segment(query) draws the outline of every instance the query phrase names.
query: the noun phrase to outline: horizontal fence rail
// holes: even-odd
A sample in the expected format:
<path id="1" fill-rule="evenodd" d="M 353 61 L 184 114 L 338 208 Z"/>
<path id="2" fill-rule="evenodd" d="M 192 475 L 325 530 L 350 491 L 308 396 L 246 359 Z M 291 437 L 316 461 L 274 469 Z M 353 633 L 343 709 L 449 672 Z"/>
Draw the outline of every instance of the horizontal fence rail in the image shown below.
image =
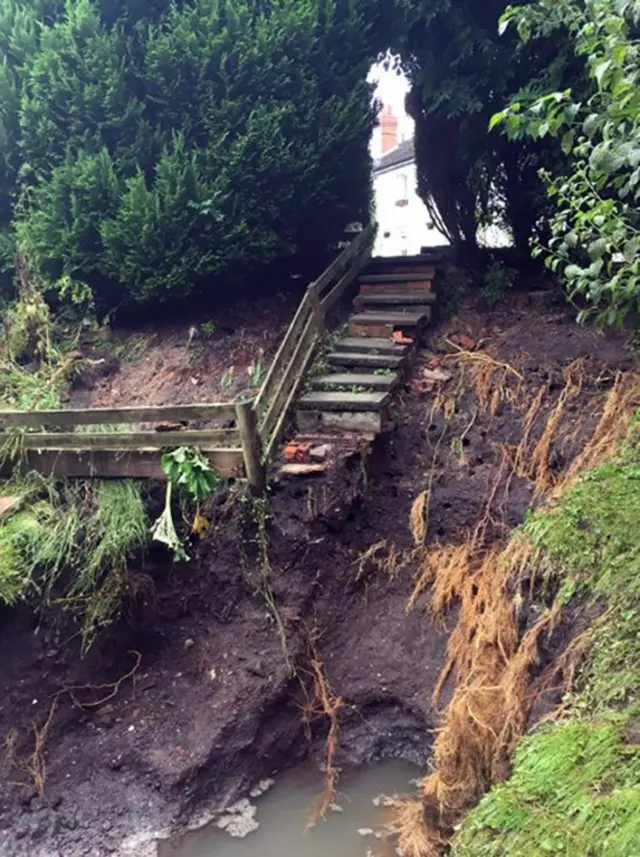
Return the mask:
<path id="1" fill-rule="evenodd" d="M 236 403 L 222 403 L 220 404 L 204 404 L 161 406 L 142 406 L 134 407 L 28 411 L 8 411 L 0 410 L 0 426 L 39 426 L 72 427 L 81 425 L 126 424 L 153 422 L 175 422 L 219 419 L 224 420 L 234 419 L 236 415 Z"/>
<path id="2" fill-rule="evenodd" d="M 197 446 L 221 475 L 227 477 L 247 477 L 256 487 L 260 487 L 260 454 L 256 447 L 257 432 L 252 401 L 189 405 L 29 411 L 0 411 L 0 446 L 4 451 L 0 472 L 4 475 L 17 469 L 33 470 L 55 476 L 110 478 L 166 478 L 161 466 L 161 456 L 164 451 L 181 446 Z M 187 427 L 191 423 L 215 422 L 224 423 L 221 427 L 195 429 Z M 154 428 L 140 428 L 140 424 L 150 424 Z"/>
<path id="3" fill-rule="evenodd" d="M 305 374 L 324 335 L 326 315 L 342 296 L 371 254 L 375 228 L 373 223 L 360 232 L 318 279 L 309 285 L 282 342 L 256 399 L 227 403 L 56 410 L 16 411 L 0 410 L 0 475 L 7 476 L 18 470 L 34 470 L 47 475 L 73 477 L 166 479 L 160 463 L 162 452 L 181 446 L 198 446 L 220 476 L 246 478 L 255 492 L 261 492 L 265 487 L 266 467 L 285 428 L 287 414 L 296 397 Z"/>

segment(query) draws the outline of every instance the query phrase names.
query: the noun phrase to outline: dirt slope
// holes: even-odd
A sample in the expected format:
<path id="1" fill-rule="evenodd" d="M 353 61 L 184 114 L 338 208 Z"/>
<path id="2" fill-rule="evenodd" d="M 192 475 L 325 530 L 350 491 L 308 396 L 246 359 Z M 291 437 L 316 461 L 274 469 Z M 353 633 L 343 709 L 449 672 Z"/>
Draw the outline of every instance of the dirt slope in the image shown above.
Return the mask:
<path id="1" fill-rule="evenodd" d="M 523 404 L 546 391 L 531 435 L 533 443 L 553 415 L 565 385 L 567 367 L 580 360 L 581 384 L 566 401 L 547 455 L 551 476 L 564 472 L 594 424 L 618 372 L 636 365 L 621 336 L 604 338 L 576 326 L 566 309 L 522 294 L 491 315 L 471 302 L 433 332 L 431 348 L 417 363 L 396 408 L 397 430 L 381 441 L 366 469 L 357 456 L 323 479 L 275 483 L 269 497 L 265 542 L 254 525 L 261 511 L 223 496 L 210 511 L 217 527 L 188 563 L 170 568 L 161 552 L 148 557 L 143 571 L 154 579 L 154 591 L 80 661 L 74 632 L 63 619 L 4 611 L 0 620 L 0 732 L 5 736 L 0 797 L 0 854 L 7 857 L 77 857 L 81 855 L 144 854 L 144 837 L 179 829 L 197 808 L 222 806 L 256 780 L 290 764 L 310 751 L 301 716 L 305 710 L 312 719 L 312 747 L 321 754 L 327 723 L 312 698 L 311 662 L 321 663 L 333 696 L 346 701 L 341 713 L 341 758 L 358 761 L 382 754 L 403 754 L 425 764 L 438 714 L 431 697 L 445 654 L 448 628 L 436 627 L 420 603 L 411 613 L 406 610 L 416 572 L 409 518 L 414 499 L 429 488 L 427 544 L 461 541 L 491 507 L 488 525 L 496 537 L 520 522 L 535 493 L 532 478 L 509 477 L 502 469 L 506 452 L 523 438 Z M 126 371 L 109 387 L 104 379 L 90 392 L 92 404 L 128 403 Z M 458 333 L 470 338 L 464 345 L 480 357 L 462 357 L 446 342 Z M 450 378 L 424 390 L 424 370 L 435 365 Z M 287 657 L 265 594 L 273 596 L 287 639 Z M 44 795 L 39 795 L 27 769 L 46 776 Z"/>

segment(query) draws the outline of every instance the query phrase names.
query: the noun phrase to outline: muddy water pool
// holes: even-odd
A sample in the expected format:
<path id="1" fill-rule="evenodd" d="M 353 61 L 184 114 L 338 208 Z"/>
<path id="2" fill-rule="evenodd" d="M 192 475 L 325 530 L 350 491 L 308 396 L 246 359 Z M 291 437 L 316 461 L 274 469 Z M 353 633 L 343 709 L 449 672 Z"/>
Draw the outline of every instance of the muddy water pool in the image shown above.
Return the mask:
<path id="1" fill-rule="evenodd" d="M 387 828 L 392 820 L 388 797 L 415 793 L 415 778 L 419 776 L 419 769 L 407 762 L 389 760 L 341 774 L 335 803 L 325 819 L 309 826 L 314 804 L 322 790 L 323 776 L 314 765 L 303 765 L 279 776 L 273 786 L 261 796 L 242 801 L 207 828 L 190 834 L 179 843 L 163 846 L 159 857 L 368 857 L 395 857 L 395 846 Z"/>

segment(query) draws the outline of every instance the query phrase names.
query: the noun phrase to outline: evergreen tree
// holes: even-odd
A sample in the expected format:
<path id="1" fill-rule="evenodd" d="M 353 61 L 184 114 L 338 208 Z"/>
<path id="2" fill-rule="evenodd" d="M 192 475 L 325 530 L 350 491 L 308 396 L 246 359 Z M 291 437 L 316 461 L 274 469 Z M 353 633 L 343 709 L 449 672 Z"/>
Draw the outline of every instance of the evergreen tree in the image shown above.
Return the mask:
<path id="1" fill-rule="evenodd" d="M 138 303 L 184 297 L 195 290 L 220 289 L 282 257 L 317 252 L 332 246 L 349 220 L 367 219 L 370 205 L 370 163 L 368 143 L 374 119 L 366 73 L 377 52 L 373 31 L 354 0 L 201 0 L 181 3 L 113 0 L 0 0 L 1 53 L 0 76 L 0 229 L 15 230 L 19 244 L 46 283 L 77 281 L 90 284 L 98 304 L 106 308 L 124 300 Z"/>
<path id="2" fill-rule="evenodd" d="M 553 163 L 557 171 L 567 164 L 560 147 L 552 141 L 509 141 L 489 129 L 490 116 L 502 109 L 512 94 L 533 80 L 544 81 L 543 87 L 577 85 L 585 76 L 575 62 L 566 38 L 559 33 L 536 43 L 535 48 L 520 45 L 514 32 L 499 33 L 499 19 L 507 4 L 504 0 L 420 0 L 398 0 L 397 10 L 405 17 L 394 44 L 411 84 L 407 107 L 416 123 L 416 154 L 418 170 L 418 191 L 451 242 L 474 252 L 479 226 L 499 219 L 512 233 L 517 247 L 528 256 L 530 240 L 548 206 L 538 170 Z"/>

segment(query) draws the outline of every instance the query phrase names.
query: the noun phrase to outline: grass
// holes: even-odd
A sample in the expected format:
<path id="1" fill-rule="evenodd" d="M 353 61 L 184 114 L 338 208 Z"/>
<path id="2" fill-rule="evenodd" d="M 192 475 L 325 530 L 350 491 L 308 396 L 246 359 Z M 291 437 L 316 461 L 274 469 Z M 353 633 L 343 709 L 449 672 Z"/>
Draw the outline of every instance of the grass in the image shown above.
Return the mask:
<path id="1" fill-rule="evenodd" d="M 640 852 L 640 752 L 626 743 L 618 725 L 572 722 L 567 724 L 543 729 L 523 741 L 516 756 L 514 773 L 509 781 L 489 795 L 469 817 L 455 842 L 453 852 L 458 857 L 538 857 L 556 854 L 565 857 L 633 857 Z"/>
<path id="2" fill-rule="evenodd" d="M 143 553 L 149 540 L 149 526 L 140 488 L 137 483 L 124 481 L 110 482 L 46 479 L 36 474 L 2 484 L 2 494 L 21 497 L 20 507 L 0 523 L 0 602 L 12 606 L 24 600 L 40 611 L 54 604 L 79 616 L 84 651 L 90 646 L 98 630 L 111 622 L 121 611 L 128 595 L 149 581 L 142 576 L 129 574 L 128 565 L 131 558 Z M 0 407 L 21 410 L 58 409 L 70 376 L 77 368 L 77 356 L 66 356 L 52 344 L 51 320 L 45 307 L 36 318 L 36 328 L 28 305 L 23 302 L 17 305 L 10 319 L 4 356 L 0 357 Z M 12 431 L 0 452 L 3 459 L 19 456 L 24 429 Z M 13 358 L 28 347 L 38 358 L 26 369 Z M 79 427 L 79 433 L 112 432 L 122 431 L 121 425 Z"/>
<path id="3" fill-rule="evenodd" d="M 463 822 L 452 846 L 453 857 L 538 857 L 547 853 L 573 857 L 630 857 L 640 853 L 640 743 L 630 737 L 640 722 L 640 535 L 640 467 L 637 463 L 640 446 L 637 423 L 620 457 L 584 475 L 562 495 L 556 503 L 532 516 L 523 529 L 534 551 L 534 565 L 555 597 L 556 609 L 595 617 L 569 647 L 569 657 L 560 657 L 558 670 L 571 663 L 572 685 L 555 717 L 522 740 L 515 755 L 511 778 L 493 788 Z M 582 658 L 579 666 L 572 655 Z"/>
<path id="4" fill-rule="evenodd" d="M 35 582 L 33 578 L 33 564 L 39 541 L 45 537 L 47 531 L 45 523 L 41 518 L 37 508 L 21 511 L 14 514 L 0 526 L 0 602 L 12 606 L 25 597 L 31 588 L 35 588 Z"/>
<path id="5" fill-rule="evenodd" d="M 127 481 L 93 482 L 52 481 L 33 475 L 26 480 L 5 485 L 4 493 L 23 497 L 23 506 L 0 524 L 0 601 L 11 606 L 24 599 L 40 610 L 55 603 L 77 613 L 80 619 L 84 651 L 88 649 L 99 629 L 110 623 L 119 614 L 127 594 L 140 585 L 142 579 L 128 574 L 128 565 L 131 558 L 144 552 L 149 539 L 149 526 L 140 488 L 136 483 Z"/>
<path id="6" fill-rule="evenodd" d="M 67 373 L 70 366 L 68 361 L 56 366 L 45 363 L 41 364 L 37 371 L 31 371 L 8 359 L 0 359 L 0 403 L 3 408 L 19 410 L 44 410 L 59 408 L 62 391 L 67 385 Z"/>

